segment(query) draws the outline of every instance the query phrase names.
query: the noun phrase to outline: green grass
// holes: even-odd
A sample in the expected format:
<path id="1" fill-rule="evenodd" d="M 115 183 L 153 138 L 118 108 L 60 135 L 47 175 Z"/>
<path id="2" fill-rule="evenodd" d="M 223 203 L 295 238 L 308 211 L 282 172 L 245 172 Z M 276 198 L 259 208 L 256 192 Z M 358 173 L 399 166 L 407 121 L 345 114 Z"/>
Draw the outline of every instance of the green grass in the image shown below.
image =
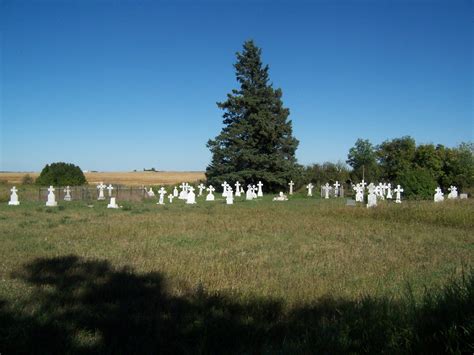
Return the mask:
<path id="1" fill-rule="evenodd" d="M 21 206 L 11 207 L 3 203 L 0 207 L 0 352 L 53 353 L 102 352 L 119 353 L 201 353 L 255 352 L 259 353 L 358 352 L 441 352 L 474 351 L 473 332 L 474 201 L 466 200 L 435 204 L 431 202 L 406 202 L 400 205 L 386 203 L 369 210 L 362 206 L 346 207 L 343 200 L 321 200 L 297 196 L 285 203 L 272 202 L 270 197 L 250 202 L 238 201 L 230 207 L 221 200 L 209 204 L 198 198 L 198 205 L 188 206 L 176 199 L 172 205 L 158 206 L 153 201 L 121 203 L 128 208 L 107 211 L 105 202 L 95 202 L 92 209 L 84 202 L 60 202 L 61 208 L 48 208 L 38 202 L 22 202 Z"/>

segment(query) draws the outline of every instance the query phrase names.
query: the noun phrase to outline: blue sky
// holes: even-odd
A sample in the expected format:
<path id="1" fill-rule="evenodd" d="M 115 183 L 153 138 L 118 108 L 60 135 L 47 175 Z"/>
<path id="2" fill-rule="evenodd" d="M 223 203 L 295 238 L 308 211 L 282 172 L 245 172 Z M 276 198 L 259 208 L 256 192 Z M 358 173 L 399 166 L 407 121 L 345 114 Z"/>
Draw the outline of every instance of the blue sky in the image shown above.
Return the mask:
<path id="1" fill-rule="evenodd" d="M 451 146 L 473 139 L 473 2 L 469 0 L 425 1 L 362 1 L 112 1 L 4 1 L 0 2 L 1 78 L 0 170 L 25 171 L 39 170 L 47 163 L 58 161 L 72 162 L 87 170 L 122 171 L 154 167 L 161 170 L 204 170 L 211 158 L 205 142 L 218 134 L 222 126 L 222 112 L 215 106 L 237 85 L 232 65 L 245 40 L 252 39 L 263 49 L 263 61 L 270 65 L 270 77 L 275 87 L 282 88 L 284 104 L 290 109 L 295 135 L 300 141 L 297 157 L 300 163 L 344 160 L 357 138 L 366 138 L 377 144 L 388 139 L 410 134 L 419 143 L 439 143 Z"/>

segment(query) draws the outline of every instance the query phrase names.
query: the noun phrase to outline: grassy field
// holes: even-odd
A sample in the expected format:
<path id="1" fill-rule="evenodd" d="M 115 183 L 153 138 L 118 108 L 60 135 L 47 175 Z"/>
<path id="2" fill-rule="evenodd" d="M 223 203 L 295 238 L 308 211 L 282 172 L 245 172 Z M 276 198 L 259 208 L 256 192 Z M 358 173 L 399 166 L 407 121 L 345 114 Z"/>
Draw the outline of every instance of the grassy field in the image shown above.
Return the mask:
<path id="1" fill-rule="evenodd" d="M 168 185 L 181 183 L 186 181 L 191 183 L 205 178 L 204 172 L 90 172 L 84 174 L 89 184 L 94 184 L 102 182 L 116 184 L 120 184 L 130 186 L 139 186 L 143 185 L 147 186 L 154 185 Z M 0 182 L 7 182 L 11 184 L 20 184 L 23 178 L 27 174 L 34 178 L 39 176 L 38 172 L 28 173 L 0 172 Z"/>
<path id="2" fill-rule="evenodd" d="M 209 204 L 198 198 L 198 205 L 189 206 L 178 200 L 171 205 L 158 206 L 151 199 L 140 203 L 124 203 L 121 210 L 106 210 L 106 202 L 95 202 L 92 208 L 81 202 L 61 202 L 59 208 L 49 209 L 39 202 L 24 202 L 18 207 L 0 205 L 0 352 L 51 353 L 83 352 L 110 353 L 306 353 L 310 352 L 335 353 L 359 352 L 425 353 L 473 351 L 474 301 L 474 201 L 468 200 L 435 204 L 431 202 L 406 202 L 400 205 L 382 204 L 371 211 L 362 206 L 347 207 L 342 199 L 326 201 L 298 195 L 286 203 L 272 202 L 270 196 L 251 202 L 237 200 L 233 206 L 225 205 L 223 199 Z"/>

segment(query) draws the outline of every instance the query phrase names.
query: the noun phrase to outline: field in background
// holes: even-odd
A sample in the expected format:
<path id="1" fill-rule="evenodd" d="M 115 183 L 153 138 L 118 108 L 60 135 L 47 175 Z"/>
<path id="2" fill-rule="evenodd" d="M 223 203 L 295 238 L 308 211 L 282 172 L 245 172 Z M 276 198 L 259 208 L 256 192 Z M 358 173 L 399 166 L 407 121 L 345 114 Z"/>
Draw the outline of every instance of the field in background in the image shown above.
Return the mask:
<path id="1" fill-rule="evenodd" d="M 191 183 L 205 178 L 204 172 L 90 172 L 85 174 L 87 181 L 91 184 L 95 184 L 100 182 L 125 185 L 130 186 L 134 186 L 167 185 L 176 184 L 184 182 L 188 182 Z M 34 178 L 38 177 L 40 173 L 8 173 L 2 172 L 0 175 L 0 182 L 5 181 L 11 184 L 17 184 L 21 183 L 23 177 L 28 174 Z"/>
<path id="2" fill-rule="evenodd" d="M 1 351 L 31 353 L 39 346 L 46 353 L 116 352 L 200 353 L 250 352 L 265 353 L 361 353 L 432 353 L 438 350 L 474 350 L 465 346 L 472 335 L 472 276 L 470 287 L 449 283 L 469 275 L 474 263 L 474 200 L 448 201 L 437 205 L 430 201 L 380 204 L 377 208 L 347 207 L 344 199 L 323 200 L 296 195 L 284 203 L 271 202 L 271 195 L 250 203 L 237 198 L 234 206 L 227 206 L 218 193 L 216 202 L 207 203 L 199 196 L 197 205 L 186 205 L 180 200 L 158 207 L 155 198 L 136 203 L 121 202 L 121 210 L 106 210 L 107 201 L 95 201 L 92 208 L 85 203 L 60 201 L 58 208 L 46 208 L 43 202 L 24 202 L 15 208 L 0 204 L 0 343 L 7 347 Z M 423 301 L 426 291 L 431 298 Z M 465 324 L 471 316 L 471 326 Z"/>

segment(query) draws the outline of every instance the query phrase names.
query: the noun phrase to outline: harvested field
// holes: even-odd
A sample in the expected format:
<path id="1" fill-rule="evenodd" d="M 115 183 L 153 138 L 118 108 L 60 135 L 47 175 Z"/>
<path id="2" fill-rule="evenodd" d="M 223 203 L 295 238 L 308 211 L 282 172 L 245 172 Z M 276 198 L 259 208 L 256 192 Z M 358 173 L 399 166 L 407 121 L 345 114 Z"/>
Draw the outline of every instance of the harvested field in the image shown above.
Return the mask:
<path id="1" fill-rule="evenodd" d="M 91 184 L 102 182 L 131 186 L 152 185 L 166 185 L 175 184 L 183 182 L 194 182 L 205 178 L 204 172 L 164 172 L 89 172 L 85 174 L 87 181 Z M 38 177 L 40 173 L 16 172 L 2 172 L 0 175 L 0 181 L 5 181 L 12 184 L 20 184 L 24 176 L 28 174 L 34 178 Z"/>

